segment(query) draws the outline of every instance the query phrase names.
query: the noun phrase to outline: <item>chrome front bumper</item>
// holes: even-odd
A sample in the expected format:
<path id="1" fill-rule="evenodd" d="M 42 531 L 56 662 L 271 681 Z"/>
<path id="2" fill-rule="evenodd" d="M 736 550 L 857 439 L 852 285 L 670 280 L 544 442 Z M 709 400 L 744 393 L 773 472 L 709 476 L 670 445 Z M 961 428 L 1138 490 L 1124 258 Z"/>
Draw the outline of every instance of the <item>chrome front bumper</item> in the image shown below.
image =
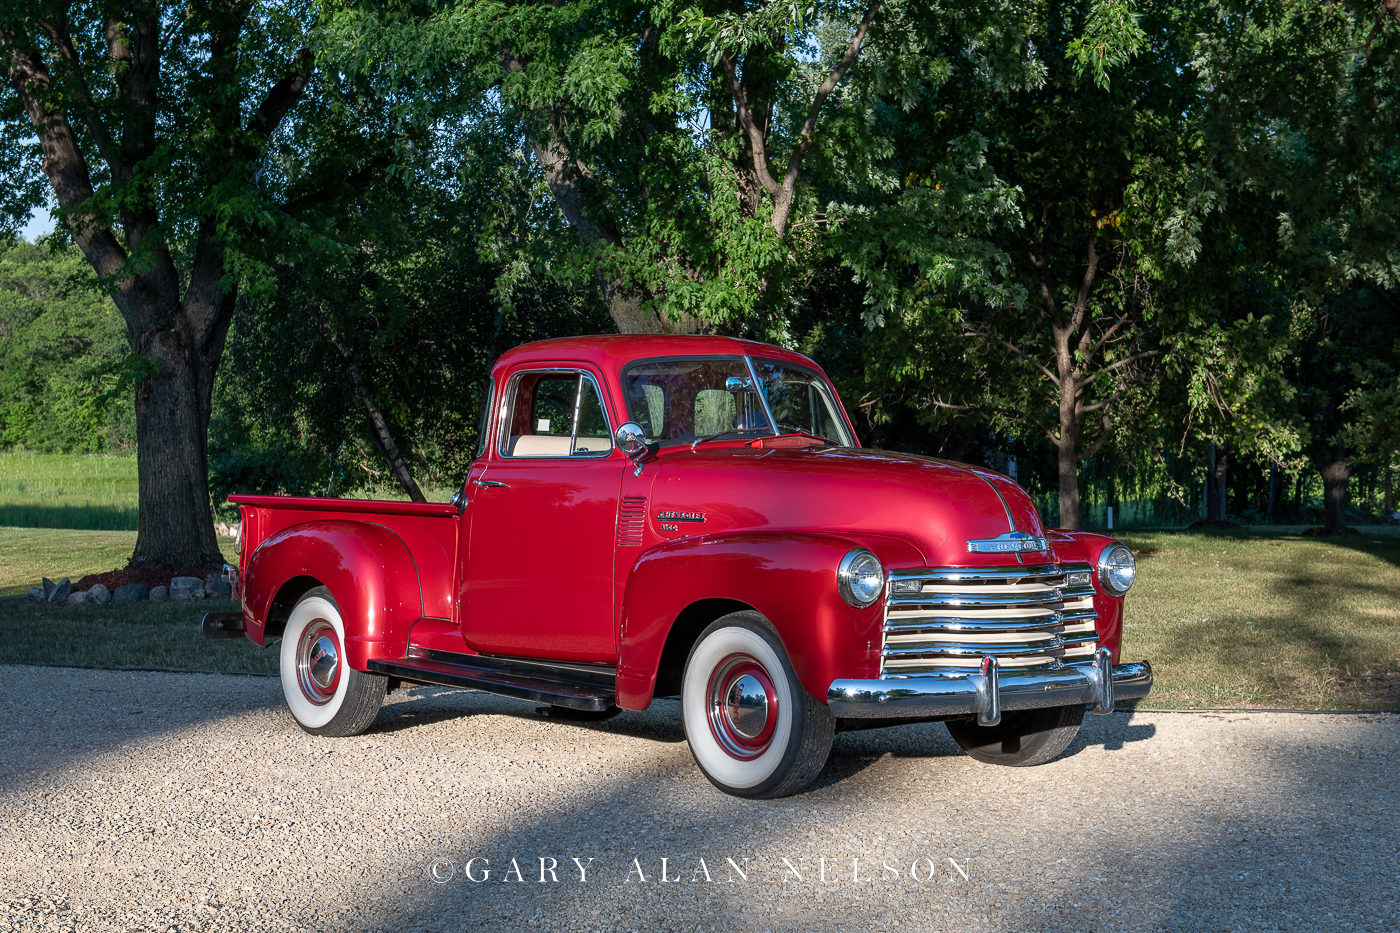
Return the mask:
<path id="1" fill-rule="evenodd" d="M 838 679 L 829 686 L 827 700 L 832 713 L 838 718 L 857 719 L 898 718 L 976 714 L 979 725 L 992 726 L 1000 722 L 1002 712 L 1083 704 L 1099 715 L 1113 712 L 1115 701 L 1147 697 L 1154 677 L 1148 661 L 1113 665 L 1108 650 L 1100 647 L 1092 661 L 1051 670 L 1026 671 L 1000 670 L 996 658 L 983 657 L 980 672 L 955 672 L 873 680 Z"/>

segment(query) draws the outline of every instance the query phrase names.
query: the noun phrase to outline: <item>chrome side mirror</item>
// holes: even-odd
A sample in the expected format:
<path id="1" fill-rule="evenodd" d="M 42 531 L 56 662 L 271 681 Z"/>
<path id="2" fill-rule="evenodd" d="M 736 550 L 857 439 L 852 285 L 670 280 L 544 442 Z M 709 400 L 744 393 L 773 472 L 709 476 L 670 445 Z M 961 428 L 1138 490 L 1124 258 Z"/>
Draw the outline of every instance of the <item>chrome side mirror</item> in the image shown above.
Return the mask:
<path id="1" fill-rule="evenodd" d="M 644 431 L 638 423 L 628 421 L 619 426 L 615 433 L 615 441 L 618 448 L 627 455 L 634 458 L 643 453 L 647 450 Z"/>
<path id="2" fill-rule="evenodd" d="M 753 388 L 753 382 L 751 378 L 747 377 L 730 376 L 726 378 L 726 388 L 729 393 L 750 390 Z"/>

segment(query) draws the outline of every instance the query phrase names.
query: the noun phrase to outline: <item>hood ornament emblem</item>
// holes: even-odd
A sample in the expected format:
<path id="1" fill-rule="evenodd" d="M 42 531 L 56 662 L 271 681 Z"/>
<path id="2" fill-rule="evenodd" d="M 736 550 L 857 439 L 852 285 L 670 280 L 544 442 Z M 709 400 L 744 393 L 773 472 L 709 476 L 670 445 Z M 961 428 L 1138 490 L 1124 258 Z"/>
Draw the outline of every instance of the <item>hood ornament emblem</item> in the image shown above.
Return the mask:
<path id="1" fill-rule="evenodd" d="M 1014 553 L 1048 551 L 1048 540 L 1044 537 L 1037 537 L 1021 531 L 1010 531 L 993 538 L 967 540 L 967 550 L 971 553 Z"/>

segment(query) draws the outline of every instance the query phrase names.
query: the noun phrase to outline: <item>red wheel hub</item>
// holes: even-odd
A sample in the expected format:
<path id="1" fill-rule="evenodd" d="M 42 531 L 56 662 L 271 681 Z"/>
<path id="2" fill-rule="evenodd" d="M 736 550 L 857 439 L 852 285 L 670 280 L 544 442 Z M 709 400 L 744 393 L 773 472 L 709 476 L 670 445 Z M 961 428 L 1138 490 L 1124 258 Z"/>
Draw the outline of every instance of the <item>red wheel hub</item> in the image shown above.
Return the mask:
<path id="1" fill-rule="evenodd" d="M 335 696 L 341 675 L 343 653 L 337 632 L 327 620 L 315 619 L 304 628 L 299 639 L 297 653 L 297 672 L 299 685 L 307 700 L 317 705 L 325 705 Z"/>
<path id="2" fill-rule="evenodd" d="M 761 663 L 746 654 L 735 654 L 727 657 L 716 666 L 709 679 L 707 704 L 710 729 L 717 742 L 731 756 L 740 760 L 750 760 L 762 754 L 769 747 L 778 719 L 778 696 L 771 678 Z"/>

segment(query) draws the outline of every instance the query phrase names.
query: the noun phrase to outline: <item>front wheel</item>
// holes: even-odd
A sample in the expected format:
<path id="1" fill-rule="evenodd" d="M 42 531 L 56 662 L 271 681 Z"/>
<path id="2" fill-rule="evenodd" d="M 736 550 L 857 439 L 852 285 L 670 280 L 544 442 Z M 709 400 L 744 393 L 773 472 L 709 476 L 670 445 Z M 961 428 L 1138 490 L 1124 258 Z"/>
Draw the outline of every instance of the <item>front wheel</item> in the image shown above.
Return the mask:
<path id="1" fill-rule="evenodd" d="M 954 740 L 970 757 L 985 763 L 1019 767 L 1034 766 L 1049 762 L 1066 750 L 1077 734 L 1086 710 L 1082 705 L 1009 712 L 1004 714 L 1001 723 L 992 727 L 979 726 L 975 722 L 947 721 L 945 725 Z"/>
<path id="2" fill-rule="evenodd" d="M 291 611 L 283 635 L 280 652 L 281 682 L 288 707 L 300 727 L 310 734 L 341 737 L 359 735 L 373 722 L 386 694 L 387 677 L 354 670 L 347 665 L 344 651 L 345 629 L 339 611 L 328 589 L 317 587 L 308 591 Z"/>
<path id="3" fill-rule="evenodd" d="M 811 782 L 824 767 L 832 746 L 836 722 L 828 707 L 811 696 L 797 679 L 779 637 L 766 620 L 754 611 L 729 614 L 710 625 L 693 647 L 686 664 L 682 687 L 682 713 L 689 748 L 703 773 L 716 787 L 733 796 L 768 799 L 795 794 Z"/>

